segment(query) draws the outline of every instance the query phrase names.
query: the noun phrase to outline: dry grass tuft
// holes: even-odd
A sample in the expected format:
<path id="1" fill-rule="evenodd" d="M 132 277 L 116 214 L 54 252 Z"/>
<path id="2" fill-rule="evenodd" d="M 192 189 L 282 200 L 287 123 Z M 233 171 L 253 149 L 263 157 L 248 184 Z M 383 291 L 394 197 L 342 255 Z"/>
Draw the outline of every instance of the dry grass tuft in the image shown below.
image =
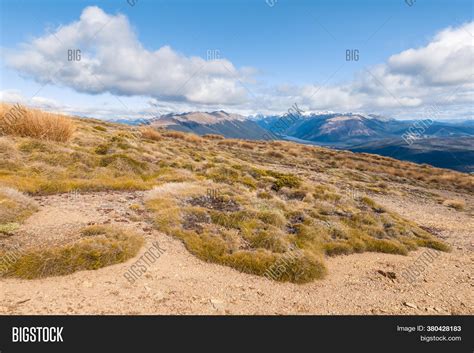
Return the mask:
<path id="1" fill-rule="evenodd" d="M 221 140 L 225 138 L 224 136 L 216 134 L 207 134 L 203 135 L 203 138 L 211 140 Z"/>
<path id="2" fill-rule="evenodd" d="M 186 136 L 186 134 L 182 132 L 179 131 L 167 130 L 161 134 L 165 137 L 166 137 L 174 139 L 180 139 L 184 140 Z"/>
<path id="3" fill-rule="evenodd" d="M 124 229 L 108 226 L 92 226 L 82 230 L 83 238 L 72 244 L 47 248 L 30 249 L 18 252 L 17 260 L 3 265 L 0 274 L 5 277 L 14 277 L 28 279 L 43 278 L 43 277 L 67 275 L 82 270 L 95 270 L 107 266 L 123 262 L 135 256 L 144 243 L 143 237 Z M 7 254 L 1 254 L 0 258 L 7 257 Z"/>
<path id="4" fill-rule="evenodd" d="M 145 127 L 141 129 L 140 128 L 141 135 L 143 138 L 155 141 L 161 141 L 162 139 L 162 137 L 160 133 L 156 130 L 150 127 Z"/>
<path id="5" fill-rule="evenodd" d="M 443 205 L 454 209 L 458 211 L 461 211 L 465 209 L 466 205 L 466 203 L 462 200 L 457 199 L 453 200 L 449 199 L 443 202 Z"/>
<path id="6" fill-rule="evenodd" d="M 27 108 L 17 105 L 11 106 L 3 104 L 0 107 L 1 116 L 0 121 L 0 134 L 10 135 L 24 137 L 29 137 L 37 139 L 59 142 L 66 142 L 71 138 L 75 130 L 74 124 L 72 120 L 64 116 Z"/>

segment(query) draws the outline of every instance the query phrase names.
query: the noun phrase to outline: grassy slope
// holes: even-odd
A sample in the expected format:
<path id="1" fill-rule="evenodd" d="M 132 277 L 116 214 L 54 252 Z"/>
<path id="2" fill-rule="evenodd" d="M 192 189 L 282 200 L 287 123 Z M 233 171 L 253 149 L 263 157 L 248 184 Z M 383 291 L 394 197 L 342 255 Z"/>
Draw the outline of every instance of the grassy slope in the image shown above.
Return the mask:
<path id="1" fill-rule="evenodd" d="M 159 186 L 148 199 L 148 206 L 156 214 L 156 226 L 163 231 L 182 239 L 190 251 L 203 259 L 228 265 L 246 272 L 266 275 L 271 266 L 284 266 L 284 271 L 279 271 L 271 278 L 284 281 L 305 282 L 325 275 L 324 256 L 366 251 L 375 251 L 403 254 L 421 245 L 444 250 L 448 248 L 417 226 L 395 214 L 386 211 L 364 195 L 368 193 L 398 192 L 394 185 L 412 186 L 429 189 L 423 192 L 436 198 L 432 190 L 454 190 L 468 194 L 474 193 L 474 178 L 466 174 L 403 162 L 384 157 L 339 151 L 284 142 L 253 142 L 220 138 L 216 136 L 202 137 L 177 132 L 144 130 L 88 119 L 74 119 L 75 133 L 69 142 L 54 142 L 23 137 L 0 137 L 0 185 L 9 186 L 31 194 L 49 194 L 76 190 L 137 189 L 144 190 Z M 206 197 L 207 189 L 212 189 L 214 197 Z"/>

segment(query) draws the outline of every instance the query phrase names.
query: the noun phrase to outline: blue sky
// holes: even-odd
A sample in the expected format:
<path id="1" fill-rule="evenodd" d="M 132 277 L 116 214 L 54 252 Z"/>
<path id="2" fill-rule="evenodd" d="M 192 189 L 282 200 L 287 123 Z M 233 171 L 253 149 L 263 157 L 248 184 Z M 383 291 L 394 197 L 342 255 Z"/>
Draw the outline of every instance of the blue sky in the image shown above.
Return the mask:
<path id="1" fill-rule="evenodd" d="M 374 1 L 290 1 L 286 0 L 200 1 L 161 1 L 139 0 L 132 7 L 125 1 L 14 1 L 2 0 L 1 5 L 1 88 L 3 101 L 21 100 L 46 109 L 100 117 L 123 117 L 179 111 L 223 109 L 244 114 L 269 113 L 282 113 L 295 102 L 308 111 L 354 111 L 383 114 L 401 118 L 423 117 L 430 108 L 436 107 L 436 118 L 472 118 L 473 30 L 473 1 L 416 1 L 410 6 L 402 0 Z M 69 49 L 81 49 L 82 62 L 68 63 L 63 54 Z M 359 61 L 346 61 L 345 52 L 356 48 L 359 52 Z M 207 60 L 208 53 L 215 53 L 214 60 Z"/>

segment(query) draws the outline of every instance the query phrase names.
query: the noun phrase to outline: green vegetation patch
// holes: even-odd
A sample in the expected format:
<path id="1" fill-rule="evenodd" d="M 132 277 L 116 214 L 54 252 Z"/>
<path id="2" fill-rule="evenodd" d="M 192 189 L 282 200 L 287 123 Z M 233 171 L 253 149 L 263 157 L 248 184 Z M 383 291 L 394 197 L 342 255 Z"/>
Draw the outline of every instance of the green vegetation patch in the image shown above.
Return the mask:
<path id="1" fill-rule="evenodd" d="M 155 225 L 159 230 L 182 239 L 188 250 L 203 260 L 230 266 L 243 272 L 264 276 L 272 280 L 302 283 L 321 278 L 327 273 L 324 261 L 324 256 L 335 256 L 367 251 L 404 255 L 420 246 L 429 247 L 446 252 L 450 248 L 416 225 L 386 210 L 368 197 L 353 199 L 338 193 L 332 187 L 321 185 L 314 187 L 290 176 L 264 172 L 257 174 L 257 179 L 277 175 L 269 184 L 263 183 L 264 191 L 254 191 L 243 186 L 232 187 L 224 183 L 203 186 L 198 183 L 181 184 L 176 190 L 165 185 L 151 194 L 146 206 L 155 214 Z M 303 195 L 311 194 L 311 189 L 322 198 L 308 197 L 288 198 L 288 194 L 272 187 L 276 180 L 281 180 L 285 188 Z M 232 169 L 244 171 L 245 167 Z"/>
<path id="2" fill-rule="evenodd" d="M 144 243 L 143 237 L 124 229 L 108 226 L 92 226 L 82 229 L 82 238 L 76 242 L 68 245 L 43 248 L 22 250 L 20 249 L 14 250 L 15 254 L 9 256 L 8 252 L 3 251 L 0 255 L 1 259 L 10 259 L 10 261 L 3 261 L 0 275 L 4 277 L 15 277 L 27 279 L 66 275 L 83 270 L 95 270 L 107 266 L 123 262 L 135 256 Z"/>

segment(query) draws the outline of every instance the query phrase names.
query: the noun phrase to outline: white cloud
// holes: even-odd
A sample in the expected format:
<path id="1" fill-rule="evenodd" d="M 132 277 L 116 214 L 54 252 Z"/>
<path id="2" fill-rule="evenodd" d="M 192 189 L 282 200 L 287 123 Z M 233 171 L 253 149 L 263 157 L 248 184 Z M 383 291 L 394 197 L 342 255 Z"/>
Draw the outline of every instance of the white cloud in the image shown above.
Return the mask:
<path id="1" fill-rule="evenodd" d="M 409 49 L 392 56 L 384 63 L 362 70 L 355 75 L 354 79 L 346 84 L 336 86 L 320 87 L 314 86 L 304 87 L 300 90 L 301 104 L 310 109 L 355 110 L 393 114 L 403 117 L 423 117 L 428 106 L 436 106 L 442 110 L 440 117 L 452 117 L 453 112 L 461 113 L 465 116 L 472 116 L 474 100 L 474 48 L 472 44 L 472 34 L 474 30 L 474 22 L 470 22 L 459 27 L 442 30 L 426 46 L 415 49 Z"/>
<path id="2" fill-rule="evenodd" d="M 164 46 L 155 51 L 150 51 L 144 48 L 137 38 L 127 18 L 123 15 L 109 15 L 97 7 L 86 7 L 77 21 L 59 28 L 53 33 L 42 36 L 7 54 L 7 63 L 24 75 L 31 77 L 42 83 L 50 83 L 70 87 L 79 92 L 95 94 L 107 92 L 114 94 L 128 96 L 138 95 L 149 96 L 174 101 L 182 101 L 200 104 L 210 104 L 219 103 L 233 105 L 245 102 L 247 93 L 237 80 L 246 80 L 246 75 L 252 71 L 248 68 L 244 68 L 240 71 L 229 61 L 225 59 L 207 61 L 199 57 L 187 57 L 175 51 L 170 46 Z M 81 61 L 68 61 L 68 50 L 81 49 Z"/>
<path id="3" fill-rule="evenodd" d="M 448 28 L 438 33 L 434 38 L 427 46 L 416 49 L 410 49 L 402 52 L 389 58 L 388 63 L 389 70 L 394 73 L 403 75 L 412 76 L 418 80 L 423 84 L 431 86 L 438 85 L 457 85 L 473 81 L 471 80 L 474 73 L 474 49 L 472 35 L 474 32 L 474 21 L 463 25 L 457 28 Z"/>

